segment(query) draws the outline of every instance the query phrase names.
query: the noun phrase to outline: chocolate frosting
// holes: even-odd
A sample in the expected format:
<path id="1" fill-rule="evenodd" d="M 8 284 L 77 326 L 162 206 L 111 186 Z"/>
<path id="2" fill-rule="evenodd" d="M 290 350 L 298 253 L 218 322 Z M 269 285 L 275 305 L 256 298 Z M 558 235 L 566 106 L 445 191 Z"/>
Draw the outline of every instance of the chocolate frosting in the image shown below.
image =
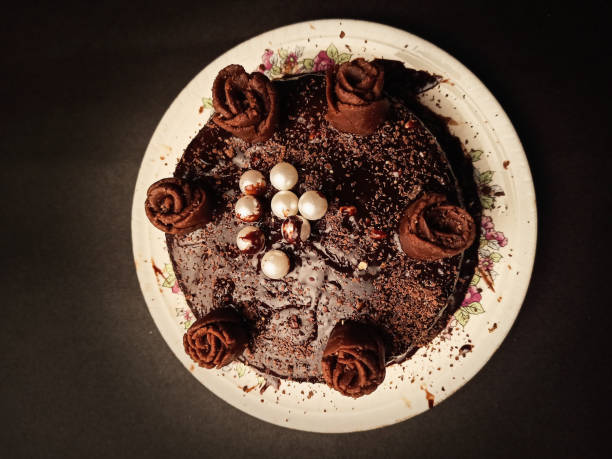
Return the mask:
<path id="1" fill-rule="evenodd" d="M 149 187 L 145 204 L 145 212 L 151 223 L 157 228 L 169 234 L 187 234 L 203 226 L 210 221 L 210 205 L 206 191 L 195 183 L 178 178 L 166 178 L 156 182 Z"/>
<path id="2" fill-rule="evenodd" d="M 276 133 L 263 144 L 250 145 L 209 121 L 190 143 L 174 174 L 206 185 L 206 190 L 214 190 L 213 221 L 203 230 L 180 236 L 169 234 L 165 235 L 177 280 L 196 319 L 204 317 L 212 310 L 231 304 L 248 322 L 249 348 L 237 359 L 265 374 L 298 381 L 323 382 L 322 357 L 333 327 L 342 320 L 368 324 L 383 332 L 386 365 L 404 360 L 438 334 L 461 303 L 474 272 L 477 244 L 473 244 L 465 254 L 427 263 L 405 256 L 395 235 L 407 206 L 423 193 L 441 193 L 452 203 L 465 202 L 477 222 L 479 206 L 471 161 L 466 161 L 461 142 L 449 133 L 445 123 L 413 99 L 398 100 L 388 84 L 386 67 L 384 91 L 392 102 L 384 125 L 369 136 L 345 135 L 326 122 L 327 106 L 325 74 L 316 73 L 271 81 L 279 96 L 281 117 Z M 267 209 L 256 225 L 265 233 L 266 249 L 282 247 L 292 261 L 292 272 L 281 281 L 265 279 L 259 265 L 265 250 L 253 256 L 239 253 L 235 237 L 245 224 L 235 217 L 234 206 L 240 196 L 239 179 L 246 170 L 255 169 L 266 175 L 280 160 L 293 164 L 301 174 L 295 190 L 298 195 L 308 190 L 320 190 L 329 199 L 329 210 L 322 219 L 311 223 L 311 237 L 297 245 L 283 241 L 282 222 Z M 397 78 L 397 87 L 412 88 L 410 94 L 417 93 L 421 84 L 408 78 Z M 259 199 L 267 204 L 276 191 L 269 187 Z M 465 160 L 467 168 L 454 169 Z M 418 118 L 428 120 L 425 127 Z M 475 191 L 461 195 L 464 189 Z M 460 179 L 458 188 L 453 175 Z M 449 154 L 453 170 L 446 159 Z"/>
<path id="3" fill-rule="evenodd" d="M 279 111 L 278 97 L 274 87 L 266 76 L 259 72 L 247 74 L 241 65 L 229 65 L 220 71 L 213 84 L 213 105 L 216 112 L 212 119 L 215 124 L 234 135 L 250 143 L 262 142 L 271 137 L 278 123 Z"/>
<path id="4" fill-rule="evenodd" d="M 430 74 L 430 73 L 405 67 L 404 63 L 400 61 L 381 59 L 376 59 L 372 62 L 381 66 L 384 72 L 384 92 L 403 99 L 413 99 L 418 94 L 430 89 L 438 84 L 442 77 Z"/>
<path id="5" fill-rule="evenodd" d="M 228 364 L 243 352 L 247 344 L 248 338 L 244 325 L 240 316 L 234 309 L 228 308 L 214 310 L 191 325 L 183 338 L 185 352 L 200 366 L 206 368 L 220 368 Z"/>
<path id="6" fill-rule="evenodd" d="M 382 94 L 385 79 L 382 65 L 376 62 L 368 62 L 361 58 L 340 65 L 335 73 L 332 69 L 328 70 L 326 77 L 327 88 L 326 93 L 328 107 L 327 120 L 338 130 L 359 135 L 368 135 L 373 133 L 379 125 L 385 121 L 390 106 L 389 102 Z"/>
<path id="7" fill-rule="evenodd" d="M 462 208 L 449 203 L 444 195 L 433 193 L 423 195 L 409 206 L 400 221 L 399 230 L 399 238 L 402 249 L 409 257 L 420 260 L 431 261 L 456 255 L 462 252 L 472 245 L 475 239 L 476 229 L 473 218 Z"/>
<path id="8" fill-rule="evenodd" d="M 349 321 L 337 324 L 332 331 L 323 354 L 322 363 L 323 376 L 327 384 L 344 395 L 357 398 L 372 392 L 381 384 L 385 376 L 385 351 L 381 337 L 373 327 Z"/>

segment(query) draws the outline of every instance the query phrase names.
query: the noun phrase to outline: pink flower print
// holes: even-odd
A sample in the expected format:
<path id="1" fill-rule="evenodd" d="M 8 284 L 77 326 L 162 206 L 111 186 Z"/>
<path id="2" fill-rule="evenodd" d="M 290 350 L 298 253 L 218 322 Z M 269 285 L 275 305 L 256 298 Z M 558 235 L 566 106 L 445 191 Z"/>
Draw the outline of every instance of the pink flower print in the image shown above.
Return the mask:
<path id="1" fill-rule="evenodd" d="M 491 217 L 489 216 L 484 216 L 483 215 L 481 224 L 483 229 L 486 231 L 484 232 L 489 232 L 490 230 L 494 230 L 494 225 Z"/>
<path id="2" fill-rule="evenodd" d="M 462 303 L 461 306 L 466 306 L 473 303 L 482 301 L 482 297 L 476 286 L 470 286 Z"/>
<path id="3" fill-rule="evenodd" d="M 494 266 L 494 262 L 488 257 L 485 258 L 481 257 L 479 259 L 479 266 L 482 270 L 487 272 L 491 272 Z"/>
<path id="4" fill-rule="evenodd" d="M 494 224 L 490 216 L 483 216 L 482 219 L 481 224 L 484 234 L 485 239 L 490 241 L 492 240 L 496 240 L 501 248 L 507 245 L 508 241 L 503 232 L 499 232 L 495 230 Z"/>
<path id="5" fill-rule="evenodd" d="M 269 70 L 273 67 L 273 62 L 272 64 L 271 59 L 274 53 L 271 49 L 266 49 L 263 55 L 262 56 L 262 63 L 260 66 L 260 70 L 263 72 Z"/>
<path id="6" fill-rule="evenodd" d="M 330 68 L 334 65 L 334 61 L 327 55 L 326 51 L 322 50 L 324 51 L 320 51 L 314 59 L 313 70 L 316 71 L 324 71 Z"/>
<path id="7" fill-rule="evenodd" d="M 176 294 L 180 292 L 179 283 L 178 285 L 178 280 L 176 280 L 175 283 L 172 288 L 172 293 L 174 293 Z"/>
<path id="8" fill-rule="evenodd" d="M 501 232 L 492 231 L 485 234 L 485 238 L 488 240 L 496 240 L 501 248 L 507 245 L 508 241 L 504 234 Z"/>
<path id="9" fill-rule="evenodd" d="M 283 71 L 288 74 L 291 73 L 297 64 L 297 55 L 294 53 L 290 53 L 285 60 L 284 65 Z"/>

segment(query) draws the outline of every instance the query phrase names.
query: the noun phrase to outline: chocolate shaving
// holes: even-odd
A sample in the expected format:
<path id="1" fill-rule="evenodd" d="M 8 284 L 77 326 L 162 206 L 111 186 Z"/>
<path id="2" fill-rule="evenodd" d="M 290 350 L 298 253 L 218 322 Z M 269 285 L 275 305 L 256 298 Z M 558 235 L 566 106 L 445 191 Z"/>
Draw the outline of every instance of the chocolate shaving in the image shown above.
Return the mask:
<path id="1" fill-rule="evenodd" d="M 478 266 L 477 269 L 479 273 L 484 280 L 488 287 L 494 292 L 495 292 L 493 281 L 493 280 L 489 273 L 485 270 Z"/>

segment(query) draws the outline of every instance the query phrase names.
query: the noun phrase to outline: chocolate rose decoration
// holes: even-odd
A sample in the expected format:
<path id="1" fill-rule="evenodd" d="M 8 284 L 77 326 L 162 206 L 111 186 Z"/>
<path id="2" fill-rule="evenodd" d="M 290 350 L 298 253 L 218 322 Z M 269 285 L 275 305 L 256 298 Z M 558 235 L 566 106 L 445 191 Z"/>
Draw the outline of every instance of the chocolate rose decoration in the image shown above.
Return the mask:
<path id="1" fill-rule="evenodd" d="M 166 233 L 175 234 L 185 234 L 193 231 L 205 225 L 210 219 L 210 203 L 205 190 L 196 184 L 177 178 L 167 178 L 158 181 L 150 186 L 147 192 L 147 198 L 145 202 L 145 213 L 153 225 Z"/>
<path id="2" fill-rule="evenodd" d="M 328 108 L 327 120 L 338 130 L 359 135 L 371 135 L 385 119 L 390 105 L 388 100 L 382 96 L 382 92 L 384 84 L 384 73 L 382 65 L 376 62 L 368 62 L 361 58 L 340 65 L 336 73 L 331 68 L 326 75 L 326 92 Z"/>
<path id="3" fill-rule="evenodd" d="M 183 342 L 185 351 L 195 363 L 202 367 L 210 369 L 215 367 L 220 368 L 228 364 L 244 351 L 248 338 L 244 325 L 239 314 L 231 308 L 216 309 L 204 317 L 198 320 L 188 329 L 183 338 Z"/>
<path id="4" fill-rule="evenodd" d="M 279 109 L 277 93 L 269 79 L 259 72 L 247 74 L 241 65 L 229 65 L 220 71 L 213 84 L 213 105 L 216 113 L 213 117 L 213 122 L 223 129 L 244 140 L 251 143 L 262 142 L 271 137 L 278 123 Z"/>
<path id="5" fill-rule="evenodd" d="M 444 195 L 432 193 L 424 195 L 411 204 L 400 221 L 399 230 L 399 238 L 402 249 L 409 257 L 420 260 L 431 261 L 456 255 L 471 246 L 475 238 L 476 228 L 473 218 L 463 209 L 448 203 Z"/>
<path id="6" fill-rule="evenodd" d="M 372 327 L 347 321 L 343 323 L 338 323 L 333 329 L 323 354 L 322 365 L 324 379 L 329 386 L 346 396 L 357 398 L 372 392 L 381 384 L 385 376 L 385 352 L 382 340 L 378 334 Z"/>

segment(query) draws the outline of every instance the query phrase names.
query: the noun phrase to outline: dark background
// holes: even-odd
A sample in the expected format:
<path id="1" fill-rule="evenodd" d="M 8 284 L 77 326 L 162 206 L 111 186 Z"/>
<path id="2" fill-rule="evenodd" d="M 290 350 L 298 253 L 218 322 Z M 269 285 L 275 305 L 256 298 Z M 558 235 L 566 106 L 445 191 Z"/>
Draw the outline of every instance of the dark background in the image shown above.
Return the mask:
<path id="1" fill-rule="evenodd" d="M 609 402 L 611 352 L 608 338 L 610 307 L 608 291 L 611 192 L 609 188 L 610 154 L 609 7 L 580 2 L 564 7 L 555 2 L 519 5 L 514 2 L 398 2 L 353 0 L 338 2 L 197 2 L 186 6 L 174 2 L 105 6 L 83 2 L 67 5 L 27 2 L 27 9 L 4 11 L 0 36 L 1 164 L 0 353 L 0 457 L 196 457 L 291 456 L 302 457 L 581 456 L 593 451 L 609 431 L 609 421 L 602 415 Z M 535 180 L 540 222 L 537 258 L 531 286 L 516 324 L 497 353 L 471 382 L 440 406 L 406 422 L 383 429 L 348 435 L 317 435 L 288 430 L 261 422 L 227 405 L 199 384 L 170 352 L 149 315 L 137 281 L 131 253 L 130 218 L 132 194 L 142 156 L 160 117 L 186 83 L 215 57 L 244 40 L 275 27 L 310 19 L 338 17 L 366 19 L 405 29 L 437 44 L 468 66 L 490 88 L 510 116 L 524 144 Z"/>

